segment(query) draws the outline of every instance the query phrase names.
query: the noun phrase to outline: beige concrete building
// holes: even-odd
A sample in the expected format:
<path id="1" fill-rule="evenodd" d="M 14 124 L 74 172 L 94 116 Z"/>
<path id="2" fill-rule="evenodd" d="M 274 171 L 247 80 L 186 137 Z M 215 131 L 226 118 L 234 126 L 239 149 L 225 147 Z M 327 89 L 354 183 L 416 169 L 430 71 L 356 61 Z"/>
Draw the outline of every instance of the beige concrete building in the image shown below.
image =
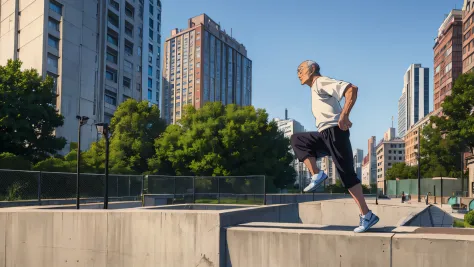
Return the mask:
<path id="1" fill-rule="evenodd" d="M 370 170 L 369 157 L 370 156 L 366 155 L 363 160 L 362 165 L 362 178 L 361 183 L 364 185 L 370 186 L 371 182 L 370 181 Z"/>
<path id="2" fill-rule="evenodd" d="M 58 96 L 56 105 L 60 113 L 65 117 L 64 125 L 56 129 L 56 134 L 66 138 L 68 142 L 63 152 L 68 152 L 70 142 L 77 142 L 78 115 L 90 117 L 88 123 L 82 127 L 81 149 L 87 149 L 92 141 L 97 140 L 97 133 L 94 124 L 98 122 L 109 122 L 119 104 L 130 97 L 138 100 L 147 99 L 153 103 L 158 104 L 160 74 L 161 4 L 160 0 L 109 0 L 105 1 L 87 0 L 2 0 L 0 7 L 0 64 L 5 64 L 8 59 L 20 59 L 23 63 L 23 69 L 35 68 L 42 75 L 52 76 L 56 82 L 55 90 Z"/>
<path id="3" fill-rule="evenodd" d="M 439 115 L 442 109 L 440 109 L 433 111 L 419 121 L 408 130 L 404 138 L 405 146 L 405 161 L 406 165 L 411 166 L 416 166 L 418 163 L 417 159 L 418 145 L 418 131 L 422 131 L 419 133 L 421 134 L 424 127 L 430 123 L 430 117 Z"/>
<path id="4" fill-rule="evenodd" d="M 390 128 L 384 135 L 384 137 L 381 141 L 376 147 L 377 167 L 377 188 L 383 188 L 385 193 L 385 174 L 387 170 L 391 168 L 393 164 L 405 161 L 405 145 L 404 140 L 399 138 L 395 137 L 395 128 Z"/>
<path id="5" fill-rule="evenodd" d="M 285 110 L 285 119 L 275 118 L 273 119 L 277 124 L 279 130 L 283 133 L 286 138 L 290 139 L 294 133 L 305 132 L 305 130 L 301 123 L 293 119 L 288 118 L 287 110 Z M 295 169 L 296 175 L 295 179 L 295 183 L 299 185 L 300 183 L 306 186 L 309 182 L 311 176 L 309 171 L 305 164 L 296 159 L 290 165 Z M 293 150 L 290 148 L 290 153 L 294 154 Z"/>
<path id="6" fill-rule="evenodd" d="M 252 61 L 247 58 L 247 52 L 244 46 L 231 36 L 221 29 L 220 25 L 204 14 L 188 19 L 188 28 L 184 30 L 173 29 L 170 37 L 165 41 L 164 47 L 163 68 L 162 115 L 168 123 L 176 123 L 183 114 L 183 105 L 193 105 L 197 108 L 201 108 L 206 102 L 220 101 L 224 104 L 234 103 L 242 106 L 251 105 L 252 89 Z"/>
<path id="7" fill-rule="evenodd" d="M 325 185 L 335 184 L 337 181 L 341 179 L 336 168 L 335 164 L 330 156 L 326 156 L 321 159 L 321 170 L 322 170 L 328 175 L 328 179 L 326 180 Z"/>

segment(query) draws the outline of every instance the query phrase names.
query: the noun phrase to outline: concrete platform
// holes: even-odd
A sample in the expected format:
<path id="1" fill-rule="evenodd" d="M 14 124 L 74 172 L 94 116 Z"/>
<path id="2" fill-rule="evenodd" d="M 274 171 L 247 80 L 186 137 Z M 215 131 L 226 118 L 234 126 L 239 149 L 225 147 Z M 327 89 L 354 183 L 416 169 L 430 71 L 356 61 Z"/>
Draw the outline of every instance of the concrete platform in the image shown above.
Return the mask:
<path id="1" fill-rule="evenodd" d="M 434 267 L 451 266 L 472 266 L 472 251 L 474 251 L 474 229 L 462 229 L 403 227 L 392 232 L 386 231 L 385 227 L 377 227 L 369 232 L 360 234 L 353 233 L 353 227 L 290 224 L 274 223 L 251 223 L 227 228 L 227 267 L 282 267 L 291 266 L 302 267 L 325 266 L 391 266 L 395 267 L 418 266 Z"/>
<path id="2" fill-rule="evenodd" d="M 45 207 L 0 208 L 0 240 L 0 267 L 10 266 L 35 267 L 68 266 L 116 266 L 120 267 L 137 266 L 169 267 L 196 266 L 202 267 L 247 266 L 309 266 L 316 261 L 324 266 L 390 266 L 390 245 L 394 235 L 434 235 L 440 233 L 420 232 L 423 228 L 403 226 L 417 220 L 417 215 L 427 216 L 430 207 L 425 205 L 405 205 L 379 200 L 379 206 L 369 199 L 369 207 L 382 218 L 372 232 L 356 235 L 352 231 L 358 223 L 358 207 L 350 200 L 339 199 L 295 204 L 283 204 L 262 206 L 240 205 L 185 204 L 110 210 L 96 209 L 80 209 Z M 317 247 L 326 248 L 325 255 L 306 255 Z M 457 233 L 449 232 L 443 235 L 456 236 L 469 236 L 470 232 Z M 471 241 L 467 238 L 466 248 L 471 248 Z M 278 265 L 278 262 L 286 263 L 291 265 Z M 282 259 L 283 251 L 288 259 Z M 398 242 L 412 242 L 404 239 Z M 401 249 L 399 253 L 409 253 Z M 249 259 L 239 259 L 250 255 Z M 363 265 L 354 265 L 352 261 Z M 425 253 L 438 253 L 434 251 Z"/>

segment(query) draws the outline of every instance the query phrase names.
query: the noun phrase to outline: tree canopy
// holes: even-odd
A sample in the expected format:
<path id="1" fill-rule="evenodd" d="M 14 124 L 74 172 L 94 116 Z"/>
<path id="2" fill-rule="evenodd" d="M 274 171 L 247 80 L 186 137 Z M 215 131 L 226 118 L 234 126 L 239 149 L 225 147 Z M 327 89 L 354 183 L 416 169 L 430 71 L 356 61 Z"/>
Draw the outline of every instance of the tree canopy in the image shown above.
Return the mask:
<path id="1" fill-rule="evenodd" d="M 0 104 L 0 152 L 9 152 L 15 155 L 20 156 L 31 161 L 36 162 L 55 154 L 65 146 L 66 142 L 64 138 L 54 136 L 54 129 L 63 125 L 63 117 L 55 110 L 56 96 L 53 90 L 55 86 L 51 77 L 42 78 L 35 69 L 21 70 L 22 63 L 17 60 L 9 60 L 5 66 L 0 66 Z"/>
<path id="2" fill-rule="evenodd" d="M 218 102 L 212 102 L 204 105 L 204 107 L 198 110 L 191 106 L 185 106 L 184 115 L 177 125 L 169 125 L 162 137 L 155 141 L 156 156 L 149 161 L 154 173 L 173 174 L 180 175 L 217 176 L 266 175 L 272 177 L 275 186 L 282 188 L 294 182 L 295 172 L 290 165 L 293 157 L 289 151 L 289 140 L 279 131 L 275 122 L 268 122 L 268 115 L 265 110 L 255 108 L 251 106 L 242 107 L 232 104 L 225 106 Z"/>

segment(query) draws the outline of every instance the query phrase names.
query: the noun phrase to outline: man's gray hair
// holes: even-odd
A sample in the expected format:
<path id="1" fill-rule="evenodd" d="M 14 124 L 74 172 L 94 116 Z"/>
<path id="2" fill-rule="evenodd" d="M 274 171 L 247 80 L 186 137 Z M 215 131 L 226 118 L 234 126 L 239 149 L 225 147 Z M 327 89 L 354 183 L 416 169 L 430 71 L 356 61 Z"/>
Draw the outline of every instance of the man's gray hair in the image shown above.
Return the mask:
<path id="1" fill-rule="evenodd" d="M 315 67 L 315 71 L 314 74 L 319 75 L 320 75 L 320 68 L 319 64 L 312 60 L 306 60 L 302 62 L 299 66 L 299 67 L 307 65 L 305 66 L 310 69 L 312 68 L 313 65 Z"/>

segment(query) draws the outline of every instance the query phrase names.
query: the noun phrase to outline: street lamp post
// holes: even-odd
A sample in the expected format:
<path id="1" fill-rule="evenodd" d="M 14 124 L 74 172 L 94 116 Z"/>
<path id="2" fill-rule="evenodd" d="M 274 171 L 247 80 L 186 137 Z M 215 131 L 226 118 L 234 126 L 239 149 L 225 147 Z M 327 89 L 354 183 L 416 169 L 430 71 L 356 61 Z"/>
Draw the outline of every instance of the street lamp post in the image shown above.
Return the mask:
<path id="1" fill-rule="evenodd" d="M 421 166 L 420 157 L 421 157 L 420 154 L 421 149 L 420 146 L 420 134 L 421 126 L 418 130 L 418 143 L 417 147 L 418 149 L 417 153 L 418 169 L 418 202 L 421 202 L 421 173 L 420 164 Z"/>
<path id="2" fill-rule="evenodd" d="M 77 167 L 76 188 L 76 209 L 80 209 L 80 167 L 81 161 L 80 163 L 81 155 L 81 127 L 86 124 L 89 118 L 86 116 L 79 116 L 79 115 L 75 117 L 77 118 L 79 122 L 78 130 L 78 134 L 77 155 Z"/>
<path id="3" fill-rule="evenodd" d="M 109 184 L 108 180 L 109 168 L 109 137 L 110 139 L 109 132 L 109 127 L 108 123 L 97 123 L 96 125 L 98 133 L 99 133 L 105 137 L 105 182 L 104 203 L 104 209 L 108 209 L 108 190 Z"/>

